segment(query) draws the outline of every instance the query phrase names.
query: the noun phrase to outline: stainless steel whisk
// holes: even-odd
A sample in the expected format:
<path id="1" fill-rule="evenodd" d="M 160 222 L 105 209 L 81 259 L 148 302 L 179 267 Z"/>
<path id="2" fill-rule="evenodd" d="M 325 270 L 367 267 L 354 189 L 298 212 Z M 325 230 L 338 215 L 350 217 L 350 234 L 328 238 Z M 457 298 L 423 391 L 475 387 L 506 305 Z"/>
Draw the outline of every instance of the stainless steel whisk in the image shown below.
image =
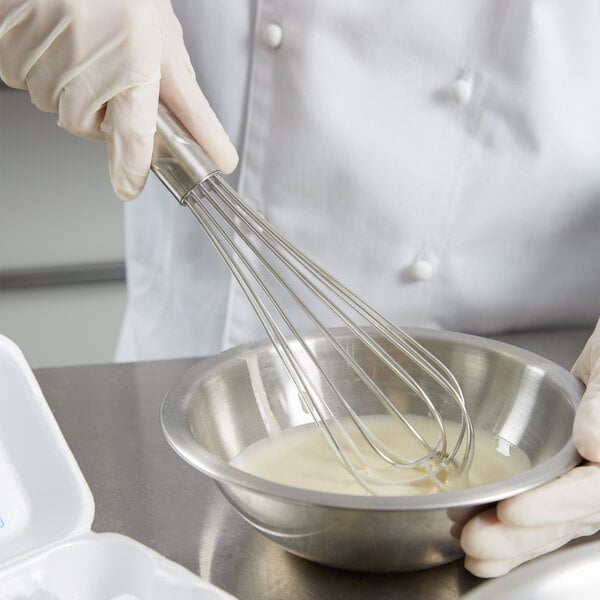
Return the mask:
<path id="1" fill-rule="evenodd" d="M 461 388 L 452 373 L 429 351 L 411 337 L 385 319 L 288 241 L 261 215 L 244 202 L 222 178 L 220 172 L 167 108 L 161 105 L 159 109 L 152 170 L 182 205 L 188 207 L 211 240 L 241 287 L 297 388 L 302 403 L 322 432 L 329 445 L 348 470 L 369 493 L 378 494 L 388 485 L 398 485 L 398 481 L 366 469 L 365 450 L 359 448 L 349 433 L 350 429 L 360 434 L 367 444 L 366 448 L 385 464 L 401 470 L 417 470 L 402 482 L 412 484 L 430 480 L 440 489 L 445 489 L 447 478 L 467 473 L 472 460 L 474 433 Z M 404 456 L 382 441 L 357 412 L 344 381 L 360 382 L 360 395 L 370 395 L 412 435 L 423 449 L 423 453 L 415 457 Z M 398 379 L 411 398 L 421 402 L 438 429 L 435 441 L 426 439 L 400 407 L 406 398 L 394 401 L 390 396 L 399 387 L 388 382 Z M 339 356 L 342 367 L 319 364 L 311 350 L 310 338 L 298 324 L 302 320 L 327 339 Z M 460 433 L 449 443 L 446 423 L 439 404 L 453 406 Z M 339 330 L 331 327 L 331 318 L 362 343 L 363 352 L 350 351 Z M 374 371 L 386 370 L 388 393 L 374 378 Z"/>

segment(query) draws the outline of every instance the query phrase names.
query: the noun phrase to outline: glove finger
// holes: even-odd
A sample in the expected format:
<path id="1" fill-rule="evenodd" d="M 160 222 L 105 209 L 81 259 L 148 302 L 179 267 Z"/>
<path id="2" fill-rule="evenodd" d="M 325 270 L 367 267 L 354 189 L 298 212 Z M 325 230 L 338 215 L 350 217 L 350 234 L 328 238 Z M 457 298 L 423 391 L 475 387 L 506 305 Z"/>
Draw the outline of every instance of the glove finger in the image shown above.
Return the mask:
<path id="1" fill-rule="evenodd" d="M 189 76 L 174 72 L 164 71 L 161 86 L 161 96 L 166 105 L 171 109 L 183 125 L 200 145 L 215 164 L 225 174 L 230 173 L 236 168 L 239 159 L 236 149 L 230 141 L 221 124 L 195 81 L 189 81 Z"/>
<path id="2" fill-rule="evenodd" d="M 588 382 L 587 387 L 576 413 L 573 428 L 573 439 L 576 447 L 580 455 L 585 459 L 596 463 L 600 463 L 600 371 L 597 367 L 594 374 L 590 378 Z"/>
<path id="3" fill-rule="evenodd" d="M 498 577 L 506 574 L 516 567 L 523 563 L 548 553 L 559 548 L 568 542 L 570 538 L 549 545 L 536 551 L 525 554 L 518 555 L 510 558 L 498 559 L 488 559 L 478 558 L 471 556 L 465 556 L 464 565 L 467 570 L 478 577 L 485 578 L 489 578 Z"/>
<path id="4" fill-rule="evenodd" d="M 35 8 L 27 3 L 0 2 L 0 76 L 7 85 L 14 88 L 27 89 L 26 77 L 28 72 L 29 65 L 37 60 L 39 53 L 31 52 L 31 48 L 38 48 L 43 40 L 42 34 L 37 34 L 34 27 L 35 19 Z M 19 57 L 28 57 L 25 62 Z"/>
<path id="5" fill-rule="evenodd" d="M 497 517 L 494 508 L 477 515 L 466 524 L 461 535 L 461 544 L 467 556 L 477 560 L 511 562 L 513 566 L 537 556 L 544 554 L 561 546 L 575 538 L 593 533 L 595 526 L 580 522 L 532 527 L 509 526 L 501 522 Z"/>
<path id="6" fill-rule="evenodd" d="M 104 119 L 101 125 L 101 130 L 106 137 L 110 175 L 115 192 L 123 200 L 133 199 L 142 191 L 150 168 L 156 127 L 159 90 L 159 80 L 140 86 L 133 87 L 119 94 L 108 102 Z"/>
<path id="7" fill-rule="evenodd" d="M 475 558 L 467 555 L 464 560 L 464 568 L 476 576 L 482 578 L 495 578 L 506 574 L 519 564 L 522 564 L 518 561 L 508 560 L 484 560 Z"/>
<path id="8" fill-rule="evenodd" d="M 169 39 L 165 42 L 166 54 L 163 60 L 162 75 L 160 91 L 161 98 L 190 133 L 195 138 L 215 164 L 225 173 L 233 172 L 238 162 L 238 154 L 197 83 L 188 53 L 184 47 L 180 24 L 171 10 L 165 17 L 165 37 Z"/>
<path id="9" fill-rule="evenodd" d="M 109 53 L 119 28 L 115 23 L 115 11 L 98 11 L 91 2 L 66 3 L 38 0 L 21 3 L 22 20 L 10 33 L 15 35 L 7 41 L 11 52 L 6 62 L 12 65 L 13 77 L 18 77 L 29 91 L 34 105 L 43 112 L 58 112 L 60 97 L 64 88 L 82 72 L 93 66 L 94 76 L 88 79 L 89 89 L 81 88 L 86 97 L 93 94 L 92 90 L 106 80 L 102 71 L 102 54 Z M 115 56 L 122 56 L 123 52 L 115 52 Z M 28 5 L 29 11 L 23 8 Z"/>
<path id="10" fill-rule="evenodd" d="M 61 52 L 63 37 L 69 28 L 69 19 L 65 18 L 59 2 L 4 0 L 0 3 L 0 75 L 5 83 L 11 87 L 29 90 L 33 104 L 44 112 L 56 112 L 57 92 L 58 87 L 54 75 L 65 69 L 70 57 L 67 52 Z M 53 56 L 47 61 L 48 49 Z"/>
<path id="11" fill-rule="evenodd" d="M 583 458 L 595 462 L 600 462 L 600 320 L 594 332 L 573 367 L 572 372 L 584 382 L 587 386 L 576 414 L 573 429 L 573 438 L 577 449 Z"/>
<path id="12" fill-rule="evenodd" d="M 596 375 L 600 375 L 600 319 L 599 319 L 594 331 L 587 341 L 583 350 L 575 362 L 571 370 L 573 374 L 579 378 L 583 383 L 587 384 L 594 370 Z"/>
<path id="13" fill-rule="evenodd" d="M 521 564 L 549 553 L 560 548 L 575 538 L 587 535 L 584 528 L 582 532 L 576 535 L 570 535 L 554 540 L 531 551 L 521 553 L 509 558 L 481 558 L 469 555 L 465 556 L 464 567 L 473 574 L 479 577 L 486 578 L 502 576 Z"/>
<path id="14" fill-rule="evenodd" d="M 105 136 L 101 129 L 101 124 L 105 117 L 105 106 L 102 101 L 90 96 L 90 89 L 85 80 L 86 76 L 78 76 L 65 87 L 60 95 L 58 107 L 58 126 L 72 134 L 85 139 L 100 141 L 104 140 Z"/>
<path id="15" fill-rule="evenodd" d="M 594 464 L 588 464 L 574 469 L 562 476 L 544 485 L 514 497 L 501 501 L 496 508 L 498 518 L 503 523 L 510 526 L 516 526 L 535 527 L 576 521 L 593 519 L 596 514 L 600 512 L 600 465 Z"/>

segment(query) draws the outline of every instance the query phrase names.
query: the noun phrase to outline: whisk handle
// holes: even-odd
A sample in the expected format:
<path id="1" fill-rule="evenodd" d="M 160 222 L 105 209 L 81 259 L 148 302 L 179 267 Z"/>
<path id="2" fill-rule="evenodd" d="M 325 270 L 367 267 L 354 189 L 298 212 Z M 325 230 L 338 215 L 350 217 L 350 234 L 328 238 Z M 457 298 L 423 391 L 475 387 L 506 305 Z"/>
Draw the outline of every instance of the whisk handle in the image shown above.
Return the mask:
<path id="1" fill-rule="evenodd" d="M 165 105 L 159 104 L 157 119 L 157 126 L 154 143 L 151 169 L 181 204 L 184 204 L 186 197 L 193 188 L 209 177 L 220 172 L 203 150 Z"/>

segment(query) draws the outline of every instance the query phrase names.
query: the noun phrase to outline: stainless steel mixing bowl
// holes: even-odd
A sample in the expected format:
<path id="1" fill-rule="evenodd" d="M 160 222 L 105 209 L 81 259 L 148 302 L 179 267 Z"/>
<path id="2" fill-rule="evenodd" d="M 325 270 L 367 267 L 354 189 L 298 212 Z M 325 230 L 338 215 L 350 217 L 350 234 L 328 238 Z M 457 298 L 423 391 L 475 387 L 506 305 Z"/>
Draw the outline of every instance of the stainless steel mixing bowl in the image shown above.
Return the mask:
<path id="1" fill-rule="evenodd" d="M 461 384 L 475 429 L 483 429 L 526 452 L 533 468 L 514 477 L 475 488 L 422 496 L 385 497 L 355 496 L 319 492 L 282 485 L 246 473 L 228 463 L 246 447 L 276 431 L 312 422 L 310 416 L 303 410 L 296 389 L 269 342 L 254 342 L 204 360 L 187 372 L 166 395 L 161 412 L 162 429 L 169 443 L 186 461 L 213 479 L 231 504 L 255 529 L 292 553 L 325 565 L 354 570 L 388 572 L 426 568 L 456 560 L 462 553 L 456 535 L 469 517 L 489 504 L 539 485 L 571 469 L 579 460 L 571 440 L 572 421 L 583 388 L 579 381 L 565 370 L 540 356 L 496 341 L 452 332 L 414 329 L 407 331 L 449 366 Z M 336 363 L 334 352 L 326 341 L 316 335 L 309 340 L 320 361 Z M 392 387 L 398 384 L 379 380 L 379 384 L 410 412 L 417 412 L 405 390 Z M 363 350 L 348 332 L 339 331 L 335 333 L 354 354 Z M 359 409 L 363 413 L 384 412 L 367 404 Z M 375 364 L 370 375 L 379 378 Z"/>

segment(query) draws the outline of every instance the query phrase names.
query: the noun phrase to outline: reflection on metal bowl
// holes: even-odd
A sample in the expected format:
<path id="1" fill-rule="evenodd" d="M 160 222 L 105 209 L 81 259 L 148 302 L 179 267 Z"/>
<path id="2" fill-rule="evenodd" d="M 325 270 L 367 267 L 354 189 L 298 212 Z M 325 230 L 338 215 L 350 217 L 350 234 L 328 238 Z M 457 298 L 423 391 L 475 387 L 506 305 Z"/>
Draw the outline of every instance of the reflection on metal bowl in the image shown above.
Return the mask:
<path id="1" fill-rule="evenodd" d="M 464 522 L 483 507 L 543 483 L 567 471 L 579 461 L 570 437 L 573 419 L 583 386 L 566 370 L 535 354 L 489 339 L 443 331 L 412 329 L 406 330 L 447 365 L 461 384 L 474 426 L 524 450 L 532 463 L 532 468 L 511 478 L 472 488 L 424 496 L 352 496 L 295 488 L 250 475 L 229 464 L 245 448 L 277 431 L 312 422 L 300 403 L 296 389 L 270 342 L 254 342 L 227 351 L 203 361 L 185 373 L 165 397 L 161 412 L 163 431 L 171 446 L 188 462 L 215 481 L 224 495 L 242 516 L 260 532 L 290 552 L 322 564 L 347 569 L 376 572 L 391 572 L 426 568 L 450 562 L 462 556 L 457 537 Z M 309 340 L 320 361 L 336 361 L 334 352 L 324 339 L 316 335 Z M 336 336 L 352 353 L 361 353 L 361 346 L 349 332 L 336 329 Z M 405 390 L 386 389 L 387 394 L 411 405 Z M 367 404 L 358 408 L 361 414 L 373 413 L 374 407 Z M 370 376 L 378 378 L 376 364 Z M 387 381 L 377 381 L 385 390 Z"/>

